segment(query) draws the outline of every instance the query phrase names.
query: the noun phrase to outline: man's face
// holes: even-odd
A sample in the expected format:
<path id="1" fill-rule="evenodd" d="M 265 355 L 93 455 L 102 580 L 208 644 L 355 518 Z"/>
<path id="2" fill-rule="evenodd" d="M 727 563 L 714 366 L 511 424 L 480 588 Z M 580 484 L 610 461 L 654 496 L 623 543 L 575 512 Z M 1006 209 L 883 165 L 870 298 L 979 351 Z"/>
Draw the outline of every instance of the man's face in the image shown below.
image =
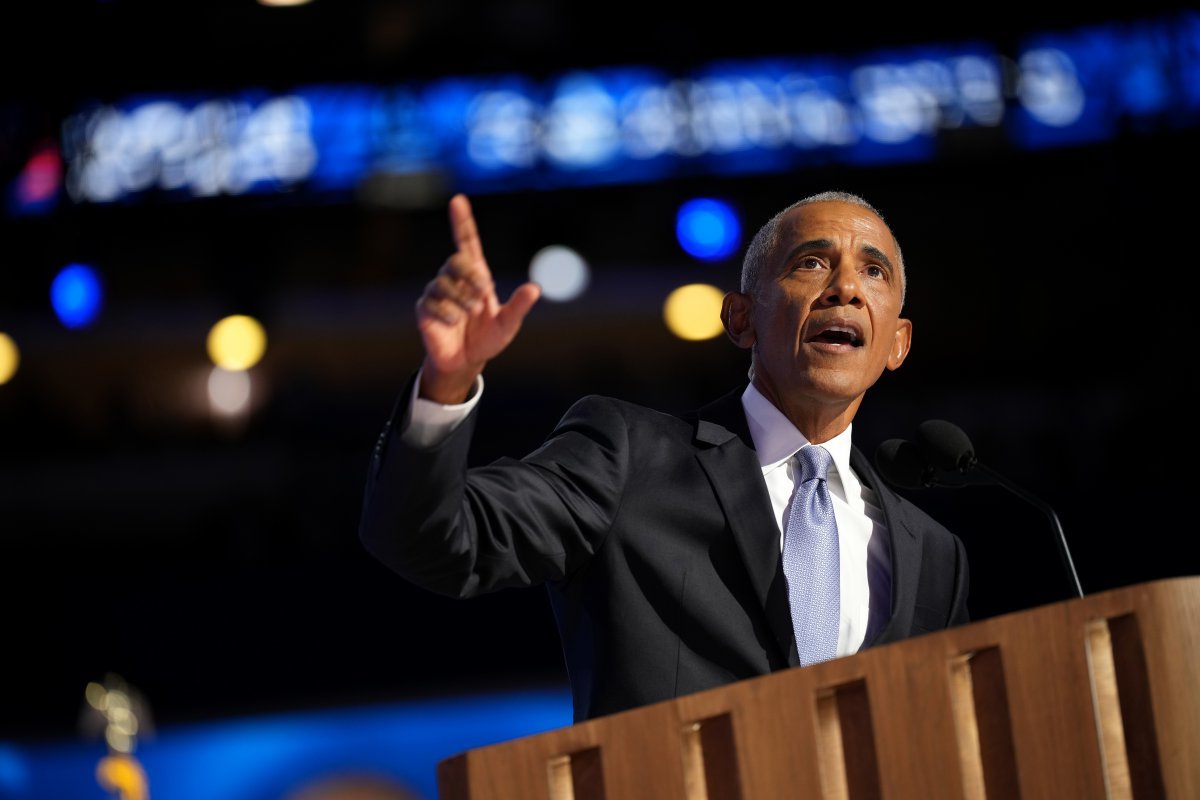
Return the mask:
<path id="1" fill-rule="evenodd" d="M 778 246 L 767 258 L 750 302 L 748 326 L 752 346 L 756 386 L 786 413 L 797 407 L 815 408 L 812 403 L 848 406 L 852 415 L 866 391 L 886 369 L 896 369 L 907 355 L 911 337 L 911 322 L 900 318 L 903 286 L 899 253 L 893 236 L 882 220 L 865 208 L 845 202 L 821 202 L 798 207 L 781 220 Z"/>

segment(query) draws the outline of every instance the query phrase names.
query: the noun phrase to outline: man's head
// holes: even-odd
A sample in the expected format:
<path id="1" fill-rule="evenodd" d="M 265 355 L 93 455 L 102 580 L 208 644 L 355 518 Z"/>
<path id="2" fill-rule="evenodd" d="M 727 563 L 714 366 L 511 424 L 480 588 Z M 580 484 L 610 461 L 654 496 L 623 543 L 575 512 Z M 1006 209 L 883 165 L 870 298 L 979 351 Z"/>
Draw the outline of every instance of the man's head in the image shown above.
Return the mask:
<path id="1" fill-rule="evenodd" d="M 743 260 L 740 284 L 740 290 L 744 293 L 751 294 L 761 272 L 763 263 L 779 246 L 780 221 L 795 208 L 818 202 L 840 201 L 857 205 L 875 214 L 883 222 L 883 214 L 860 195 L 842 191 L 827 191 L 812 195 L 798 201 L 778 212 L 760 228 L 748 247 Z M 898 243 L 893 235 L 892 240 L 896 247 L 896 253 L 899 264 L 902 287 L 902 302 L 906 295 L 907 283 L 902 254 Z"/>
<path id="2" fill-rule="evenodd" d="M 728 334 L 738 346 L 752 349 L 753 383 L 813 441 L 822 441 L 844 430 L 853 418 L 867 389 L 888 369 L 897 369 L 907 356 L 911 342 L 911 322 L 900 317 L 905 291 L 905 271 L 899 246 L 880 213 L 859 196 L 841 192 L 827 192 L 803 199 L 775 215 L 758 233 L 748 248 L 743 267 L 741 291 L 727 293 L 721 315 Z"/>

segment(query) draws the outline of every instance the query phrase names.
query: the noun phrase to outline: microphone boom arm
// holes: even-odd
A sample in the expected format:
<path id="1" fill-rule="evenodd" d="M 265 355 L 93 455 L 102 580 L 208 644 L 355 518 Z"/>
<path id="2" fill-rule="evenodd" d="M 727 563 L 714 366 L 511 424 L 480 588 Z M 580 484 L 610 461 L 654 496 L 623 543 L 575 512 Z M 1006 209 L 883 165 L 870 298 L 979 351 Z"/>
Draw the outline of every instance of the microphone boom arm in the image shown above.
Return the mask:
<path id="1" fill-rule="evenodd" d="M 1074 591 L 1077 597 L 1083 597 L 1084 595 L 1066 540 L 1064 531 L 1056 513 L 1047 503 L 1010 481 L 1002 475 L 987 467 L 977 460 L 973 460 L 971 468 L 984 473 L 997 483 L 1033 505 L 1044 511 L 1049 518 L 1057 534 L 1056 542 L 1060 556 L 1072 582 Z"/>

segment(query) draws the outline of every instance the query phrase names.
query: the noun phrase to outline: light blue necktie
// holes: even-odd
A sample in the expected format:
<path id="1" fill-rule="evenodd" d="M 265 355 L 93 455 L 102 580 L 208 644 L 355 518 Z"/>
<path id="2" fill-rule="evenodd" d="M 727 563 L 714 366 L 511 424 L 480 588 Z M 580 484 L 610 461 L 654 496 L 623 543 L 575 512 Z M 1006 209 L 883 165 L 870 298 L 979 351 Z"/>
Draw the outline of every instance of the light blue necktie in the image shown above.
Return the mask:
<path id="1" fill-rule="evenodd" d="M 800 664 L 807 665 L 836 657 L 840 618 L 840 563 L 837 525 L 826 480 L 832 457 L 824 447 L 809 444 L 795 454 L 800 470 L 786 528 L 783 550 L 783 562 Z"/>

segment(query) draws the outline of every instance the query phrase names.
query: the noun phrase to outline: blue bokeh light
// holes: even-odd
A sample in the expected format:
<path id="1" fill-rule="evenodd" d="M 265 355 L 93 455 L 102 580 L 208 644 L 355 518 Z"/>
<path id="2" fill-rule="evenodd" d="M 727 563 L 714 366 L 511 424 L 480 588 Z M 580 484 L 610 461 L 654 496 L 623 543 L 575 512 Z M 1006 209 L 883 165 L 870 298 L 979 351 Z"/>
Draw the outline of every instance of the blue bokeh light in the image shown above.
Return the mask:
<path id="1" fill-rule="evenodd" d="M 300 796 L 303 789 L 340 776 L 371 775 L 408 790 L 414 799 L 431 800 L 438 797 L 437 767 L 443 760 L 470 750 L 562 728 L 572 724 L 571 694 L 566 686 L 419 700 L 396 704 L 312 710 L 161 726 L 138 743 L 136 756 L 146 773 L 153 800 L 261 800 Z M 101 797 L 94 770 L 107 751 L 102 740 L 70 736 L 46 741 L 14 742 L 0 740 L 0 800 L 40 800 Z"/>
<path id="2" fill-rule="evenodd" d="M 693 257 L 707 261 L 718 261 L 732 255 L 741 244 L 741 227 L 737 214 L 729 204 L 720 200 L 708 198 L 697 198 L 686 202 L 680 206 L 676 218 L 676 236 L 683 249 Z"/>
<path id="3" fill-rule="evenodd" d="M 51 299 L 54 310 L 62 323 L 69 328 L 77 328 L 86 326 L 93 322 L 98 315 L 102 304 L 102 288 L 96 272 L 92 267 L 81 264 L 70 264 L 62 269 L 53 280 L 51 287 Z"/>

